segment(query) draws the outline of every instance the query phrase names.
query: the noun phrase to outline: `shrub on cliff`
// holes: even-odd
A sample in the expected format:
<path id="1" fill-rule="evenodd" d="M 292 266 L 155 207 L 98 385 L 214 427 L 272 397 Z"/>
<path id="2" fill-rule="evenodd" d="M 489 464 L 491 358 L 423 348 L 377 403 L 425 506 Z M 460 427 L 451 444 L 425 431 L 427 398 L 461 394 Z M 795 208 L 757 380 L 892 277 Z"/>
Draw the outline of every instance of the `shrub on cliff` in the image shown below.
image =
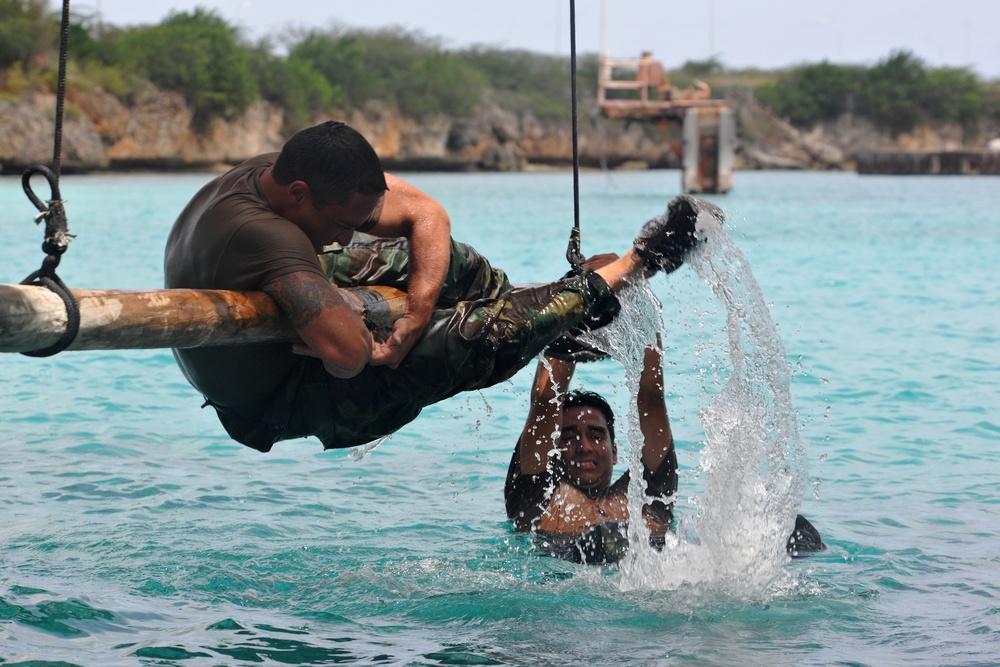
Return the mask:
<path id="1" fill-rule="evenodd" d="M 967 133 L 974 133 L 978 128 L 979 120 L 983 111 L 983 98 L 985 90 L 973 73 L 963 68 L 942 68 L 929 71 L 927 81 L 928 87 L 924 105 L 928 114 L 933 120 L 958 122 Z"/>
<path id="2" fill-rule="evenodd" d="M 251 69 L 248 49 L 237 41 L 238 32 L 215 13 L 200 8 L 191 13 L 181 12 L 172 14 L 158 25 L 129 28 L 105 37 L 104 57 L 119 67 L 137 72 L 158 86 L 181 93 L 193 110 L 193 122 L 197 128 L 203 129 L 214 116 L 231 117 L 245 110 L 258 94 L 257 79 Z"/>
<path id="3" fill-rule="evenodd" d="M 367 80 L 375 77 L 365 77 L 364 51 L 358 46 L 355 36 L 341 34 L 335 31 L 327 32 L 313 30 L 295 37 L 289 49 L 289 59 L 294 59 L 307 64 L 322 76 L 344 101 L 358 106 L 368 99 Z"/>
<path id="4" fill-rule="evenodd" d="M 491 99 L 502 108 L 512 111 L 530 111 L 538 118 L 548 120 L 568 118 L 571 100 L 570 64 L 566 58 L 539 54 L 521 50 L 502 50 L 497 48 L 478 46 L 459 52 L 459 56 L 482 73 L 486 85 L 491 92 Z M 597 59 L 590 54 L 580 58 L 578 65 L 578 81 L 580 99 L 596 99 Z"/>
<path id="5" fill-rule="evenodd" d="M 967 132 L 975 132 L 982 109 L 983 86 L 972 72 L 964 68 L 927 69 L 922 60 L 909 52 L 898 51 L 865 72 L 861 85 L 859 100 L 859 110 L 864 113 L 878 126 L 890 131 L 894 136 L 933 121 L 945 122 L 952 121 L 960 123 Z"/>
<path id="6" fill-rule="evenodd" d="M 0 0 L 0 70 L 5 70 L 16 64 L 26 71 L 39 64 L 39 62 L 54 55 L 58 37 L 58 23 L 54 14 L 50 12 L 47 0 Z"/>
<path id="7" fill-rule="evenodd" d="M 669 78 L 673 86 L 677 88 L 686 88 L 692 86 L 696 80 L 707 81 L 718 78 L 727 72 L 723 62 L 715 55 L 705 60 L 687 60 L 680 67 L 669 72 Z"/>
<path id="8" fill-rule="evenodd" d="M 438 42 L 416 33 L 395 29 L 344 31 L 334 29 L 326 32 L 314 30 L 301 35 L 289 49 L 289 58 L 296 58 L 308 63 L 325 77 L 334 89 L 342 92 L 348 103 L 359 107 L 372 100 L 396 105 L 405 113 L 420 116 L 439 113 L 461 116 L 473 113 L 485 84 L 481 73 L 456 54 L 443 50 Z"/>
<path id="9" fill-rule="evenodd" d="M 430 54 L 411 63 L 407 73 L 406 81 L 397 94 L 401 109 L 418 116 L 441 113 L 457 116 L 470 116 L 475 112 L 485 86 L 485 80 L 482 73 L 471 67 L 459 56 L 445 51 Z"/>
<path id="10" fill-rule="evenodd" d="M 1000 125 L 1000 81 L 994 81 L 983 85 L 981 99 L 983 116 L 993 124 Z"/>
<path id="11" fill-rule="evenodd" d="M 810 126 L 819 121 L 832 121 L 847 110 L 850 96 L 857 90 L 860 73 L 859 68 L 837 65 L 825 61 L 818 64 L 797 67 L 783 74 L 776 83 L 764 85 L 757 89 L 757 95 L 761 102 L 770 106 L 776 114 L 799 126 Z"/>
<path id="12" fill-rule="evenodd" d="M 920 102 L 926 99 L 928 84 L 927 72 L 921 60 L 908 52 L 896 52 L 866 71 L 860 83 L 859 110 L 870 118 L 876 126 L 889 130 L 893 137 L 916 127 L 922 119 Z"/>
<path id="13" fill-rule="evenodd" d="M 964 68 L 948 68 L 928 69 L 921 60 L 910 52 L 898 51 L 868 68 L 832 64 L 827 62 L 795 68 L 782 74 L 775 83 L 756 87 L 757 98 L 798 127 L 808 127 L 819 121 L 832 121 L 848 110 L 869 118 L 876 126 L 896 136 L 930 122 L 958 122 L 969 133 L 974 133 L 984 109 L 983 101 L 986 88 L 973 73 Z"/>
<path id="14" fill-rule="evenodd" d="M 346 99 L 341 88 L 332 85 L 322 73 L 316 69 L 312 62 L 293 55 L 283 58 L 274 55 L 270 43 L 265 39 L 249 52 L 251 69 L 256 73 L 262 98 L 277 105 L 285 111 L 285 130 L 292 132 L 310 124 L 312 112 L 330 113 L 335 106 L 343 105 Z"/>

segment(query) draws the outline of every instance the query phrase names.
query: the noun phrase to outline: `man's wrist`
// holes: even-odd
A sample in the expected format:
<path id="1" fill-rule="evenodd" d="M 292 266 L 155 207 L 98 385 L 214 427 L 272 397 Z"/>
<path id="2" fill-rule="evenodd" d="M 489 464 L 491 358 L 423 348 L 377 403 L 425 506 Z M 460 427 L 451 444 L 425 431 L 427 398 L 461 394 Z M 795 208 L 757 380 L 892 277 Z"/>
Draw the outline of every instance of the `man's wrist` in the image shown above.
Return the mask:
<path id="1" fill-rule="evenodd" d="M 408 298 L 405 311 L 405 316 L 409 317 L 425 325 L 429 322 L 434 308 L 434 303 L 426 299 L 416 299 Z"/>

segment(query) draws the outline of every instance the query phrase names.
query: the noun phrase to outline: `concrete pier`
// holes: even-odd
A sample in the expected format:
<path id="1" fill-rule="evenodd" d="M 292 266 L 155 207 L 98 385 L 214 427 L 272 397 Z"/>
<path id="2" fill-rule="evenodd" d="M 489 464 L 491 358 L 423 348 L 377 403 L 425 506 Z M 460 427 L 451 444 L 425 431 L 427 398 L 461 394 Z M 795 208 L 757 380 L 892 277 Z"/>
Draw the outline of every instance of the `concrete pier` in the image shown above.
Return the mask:
<path id="1" fill-rule="evenodd" d="M 857 174 L 904 175 L 1000 175 L 1000 152 L 983 150 L 925 152 L 924 151 L 900 152 L 861 152 L 855 158 Z"/>

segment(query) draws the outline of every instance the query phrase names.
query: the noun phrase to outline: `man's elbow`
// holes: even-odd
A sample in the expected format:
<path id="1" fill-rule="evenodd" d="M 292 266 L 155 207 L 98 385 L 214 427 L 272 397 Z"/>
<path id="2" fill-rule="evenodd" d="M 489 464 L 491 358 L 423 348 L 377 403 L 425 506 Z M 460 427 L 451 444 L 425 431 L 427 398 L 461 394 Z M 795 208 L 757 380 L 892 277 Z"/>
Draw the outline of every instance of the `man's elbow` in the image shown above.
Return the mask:
<path id="1" fill-rule="evenodd" d="M 370 335 L 366 330 L 364 336 L 358 336 L 356 340 L 342 342 L 338 345 L 329 349 L 321 356 L 325 368 L 330 375 L 345 379 L 354 377 L 360 373 L 369 363 L 372 351 L 372 344 Z"/>
<path id="2" fill-rule="evenodd" d="M 324 360 L 324 366 L 326 370 L 331 376 L 342 379 L 350 379 L 360 374 L 367 364 L 367 362 L 361 364 L 346 366 L 345 365 Z"/>

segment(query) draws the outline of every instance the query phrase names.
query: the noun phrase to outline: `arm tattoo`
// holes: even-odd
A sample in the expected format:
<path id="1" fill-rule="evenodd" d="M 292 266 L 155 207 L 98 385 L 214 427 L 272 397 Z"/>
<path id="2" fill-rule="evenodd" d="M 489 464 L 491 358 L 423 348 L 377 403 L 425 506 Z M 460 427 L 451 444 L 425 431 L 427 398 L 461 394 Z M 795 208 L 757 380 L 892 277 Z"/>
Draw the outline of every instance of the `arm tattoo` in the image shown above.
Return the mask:
<path id="1" fill-rule="evenodd" d="M 335 307 L 340 304 L 339 296 L 330 284 L 319 278 L 306 273 L 292 273 L 280 277 L 264 286 L 264 291 L 272 297 L 288 318 L 295 329 L 300 330 L 322 314 L 324 310 Z"/>

